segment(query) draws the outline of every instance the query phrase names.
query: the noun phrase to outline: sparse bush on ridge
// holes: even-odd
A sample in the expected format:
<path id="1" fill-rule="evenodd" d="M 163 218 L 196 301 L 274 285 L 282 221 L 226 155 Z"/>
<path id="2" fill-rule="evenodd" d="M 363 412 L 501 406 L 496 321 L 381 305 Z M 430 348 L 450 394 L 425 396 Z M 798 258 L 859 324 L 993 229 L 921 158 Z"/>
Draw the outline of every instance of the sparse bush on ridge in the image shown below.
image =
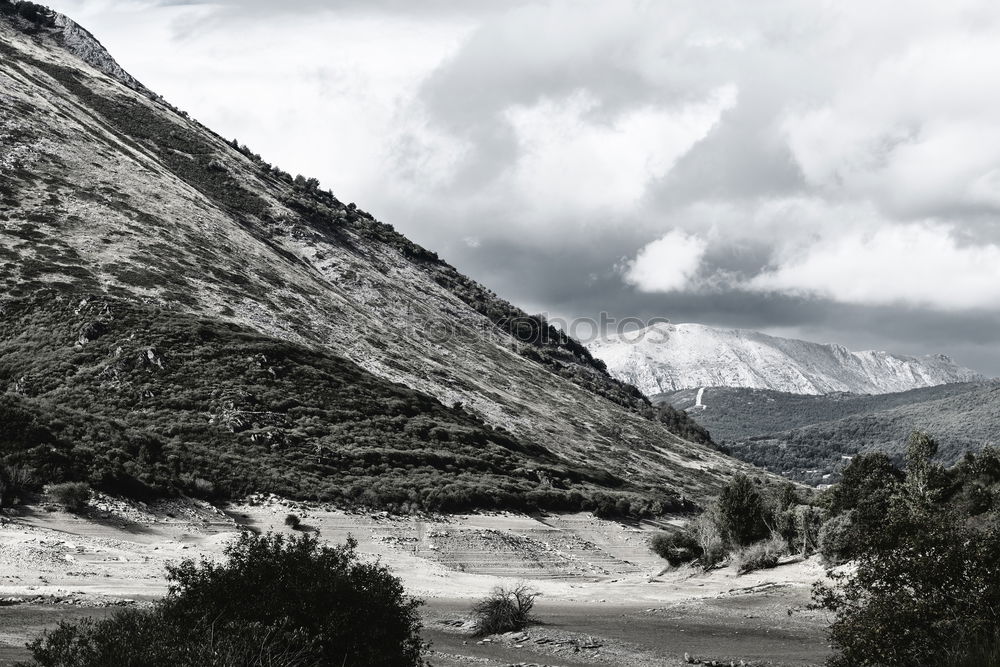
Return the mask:
<path id="1" fill-rule="evenodd" d="M 520 584 L 510 588 L 498 586 L 485 598 L 476 603 L 473 609 L 476 636 L 483 636 L 523 630 L 533 621 L 531 614 L 538 593 L 526 585 Z"/>
<path id="2" fill-rule="evenodd" d="M 7 16 L 18 17 L 26 21 L 33 26 L 44 27 L 52 27 L 55 25 L 54 14 L 49 8 L 39 4 L 22 0 L 13 1 L 9 0 L 0 0 L 0 16 Z"/>

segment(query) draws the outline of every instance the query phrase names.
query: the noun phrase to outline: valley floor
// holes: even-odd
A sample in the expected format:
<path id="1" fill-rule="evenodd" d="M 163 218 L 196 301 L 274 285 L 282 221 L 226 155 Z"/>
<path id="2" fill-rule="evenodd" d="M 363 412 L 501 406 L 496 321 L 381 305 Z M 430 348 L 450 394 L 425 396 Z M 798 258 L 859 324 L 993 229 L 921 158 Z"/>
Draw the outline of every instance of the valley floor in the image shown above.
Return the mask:
<path id="1" fill-rule="evenodd" d="M 152 506 L 99 498 L 84 518 L 32 505 L 0 526 L 0 666 L 26 657 L 25 640 L 62 619 L 107 615 L 120 605 L 145 604 L 165 593 L 164 564 L 190 557 L 216 558 L 242 525 L 257 530 L 287 531 L 283 521 L 290 512 L 300 517 L 305 530 L 318 530 L 324 539 L 340 543 L 350 534 L 358 540 L 361 555 L 379 559 L 404 581 L 409 592 L 424 599 L 424 637 L 433 643 L 432 665 L 443 666 L 530 664 L 559 665 L 680 665 L 686 652 L 696 659 L 799 666 L 821 664 L 828 651 L 825 638 L 826 614 L 806 609 L 811 583 L 825 576 L 818 561 L 790 562 L 772 570 L 739 576 L 730 568 L 703 574 L 686 569 L 663 571 L 663 562 L 645 546 L 656 524 L 631 525 L 599 520 L 588 514 L 529 516 L 503 513 L 428 517 L 394 517 L 387 514 L 349 513 L 261 497 L 220 509 L 193 501 L 162 502 Z M 541 623 L 520 634 L 482 641 L 471 637 L 467 615 L 473 601 L 497 584 L 525 581 L 541 592 L 535 615 Z"/>

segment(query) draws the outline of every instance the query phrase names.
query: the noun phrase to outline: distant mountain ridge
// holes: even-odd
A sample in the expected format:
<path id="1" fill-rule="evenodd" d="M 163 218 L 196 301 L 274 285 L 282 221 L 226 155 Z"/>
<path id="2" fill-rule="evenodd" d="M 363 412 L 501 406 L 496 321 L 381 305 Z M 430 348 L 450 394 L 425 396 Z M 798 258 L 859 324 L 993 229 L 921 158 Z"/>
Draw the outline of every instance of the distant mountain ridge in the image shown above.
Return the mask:
<path id="1" fill-rule="evenodd" d="M 910 356 L 878 351 L 853 352 L 842 346 L 776 337 L 755 331 L 717 329 L 698 324 L 659 323 L 637 332 L 611 336 L 587 345 L 593 355 L 605 362 L 613 377 L 636 386 L 649 396 L 682 389 L 701 387 L 743 387 L 799 394 L 825 394 L 839 392 L 862 394 L 882 394 L 958 382 L 975 382 L 987 379 L 981 373 L 960 366 L 945 355 Z"/>
<path id="2" fill-rule="evenodd" d="M 690 411 L 726 451 L 739 458 L 801 481 L 816 483 L 836 481 L 837 474 L 858 452 L 885 451 L 901 461 L 908 436 L 913 430 L 922 430 L 939 441 L 938 459 L 952 465 L 967 452 L 975 452 L 988 445 L 1000 446 L 1000 380 L 986 382 L 958 383 L 916 389 L 905 392 L 874 395 L 839 394 L 819 395 L 792 394 L 758 389 L 717 387 L 696 390 L 686 389 L 654 396 L 652 401 L 668 403 L 678 409 Z"/>

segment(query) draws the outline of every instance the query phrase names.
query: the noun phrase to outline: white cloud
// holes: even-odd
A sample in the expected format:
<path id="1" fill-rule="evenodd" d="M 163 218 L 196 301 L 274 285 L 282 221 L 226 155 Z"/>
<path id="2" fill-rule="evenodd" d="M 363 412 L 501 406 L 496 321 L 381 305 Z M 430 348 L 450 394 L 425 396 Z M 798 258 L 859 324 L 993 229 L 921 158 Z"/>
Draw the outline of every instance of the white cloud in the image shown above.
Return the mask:
<path id="1" fill-rule="evenodd" d="M 790 101 L 782 127 L 793 154 L 810 183 L 843 196 L 874 199 L 889 212 L 905 217 L 920 217 L 958 206 L 987 206 L 1000 210 L 996 196 L 969 186 L 981 181 L 1000 166 L 1000 133 L 994 120 L 1000 107 L 1000 91 L 987 83 L 1000 77 L 1000 42 L 992 31 L 979 33 L 952 20 L 940 24 L 938 34 L 896 45 L 897 50 L 869 61 L 847 81 L 831 81 L 822 99 L 811 103 Z M 874 45 L 861 44 L 857 47 L 871 51 Z"/>
<path id="2" fill-rule="evenodd" d="M 734 86 L 724 86 L 711 93 L 706 100 L 676 109 L 642 106 L 620 114 L 608 121 L 589 115 L 600 109 L 600 101 L 587 91 L 578 91 L 560 102 L 546 99 L 531 107 L 515 106 L 507 109 L 506 116 L 516 132 L 520 153 L 511 175 L 513 191 L 545 214 L 554 210 L 591 213 L 607 208 L 618 209 L 634 207 L 644 194 L 649 183 L 664 176 L 679 158 L 707 134 L 723 112 L 735 104 L 737 91 Z"/>
<path id="3" fill-rule="evenodd" d="M 780 258 L 778 265 L 747 281 L 744 286 L 753 290 L 824 298 L 844 303 L 875 306 L 898 305 L 925 307 L 946 311 L 969 309 L 997 309 L 1000 305 L 1000 245 L 990 243 L 978 245 L 961 245 L 949 227 L 938 223 L 920 223 L 885 227 L 869 232 L 858 231 L 820 240 L 809 247 Z"/>
<path id="4" fill-rule="evenodd" d="M 700 266 L 708 246 L 705 240 L 674 229 L 662 237 L 644 246 L 633 259 L 625 265 L 624 278 L 626 282 L 645 292 L 670 292 L 689 288 Z"/>
<path id="5" fill-rule="evenodd" d="M 600 312 L 628 284 L 630 307 L 656 311 L 694 302 L 677 293 L 709 287 L 722 293 L 713 304 L 741 303 L 715 323 L 743 326 L 752 297 L 769 312 L 821 322 L 832 303 L 907 306 L 954 311 L 956 333 L 961 309 L 995 308 L 1000 212 L 1000 4 L 987 0 L 802 2 L 798 0 L 679 0 L 675 2 L 568 0 L 480 3 L 489 10 L 448 12 L 449 3 L 352 2 L 273 3 L 217 0 L 47 0 L 49 4 L 82 20 L 132 73 L 215 130 L 239 139 L 284 169 L 315 176 L 347 201 L 355 201 L 497 290 L 540 309 Z M 770 293 L 805 295 L 818 304 L 769 298 Z M 611 269 L 623 254 L 634 259 L 619 275 Z"/>

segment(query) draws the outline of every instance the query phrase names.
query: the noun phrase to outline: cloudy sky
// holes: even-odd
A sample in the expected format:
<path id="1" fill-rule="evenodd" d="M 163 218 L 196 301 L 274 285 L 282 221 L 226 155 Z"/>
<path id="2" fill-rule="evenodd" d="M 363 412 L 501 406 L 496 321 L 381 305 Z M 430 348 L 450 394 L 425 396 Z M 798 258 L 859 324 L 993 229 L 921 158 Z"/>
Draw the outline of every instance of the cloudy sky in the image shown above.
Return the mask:
<path id="1" fill-rule="evenodd" d="M 343 200 L 354 201 L 527 310 L 563 317 L 661 317 L 908 353 L 947 353 L 966 365 L 1000 376 L 1000 6 L 990 1 L 915 2 L 766 0 L 738 1 L 380 0 L 47 0 L 49 5 L 89 27 L 131 74 L 218 132 L 241 141 L 288 171 L 317 177 Z"/>

